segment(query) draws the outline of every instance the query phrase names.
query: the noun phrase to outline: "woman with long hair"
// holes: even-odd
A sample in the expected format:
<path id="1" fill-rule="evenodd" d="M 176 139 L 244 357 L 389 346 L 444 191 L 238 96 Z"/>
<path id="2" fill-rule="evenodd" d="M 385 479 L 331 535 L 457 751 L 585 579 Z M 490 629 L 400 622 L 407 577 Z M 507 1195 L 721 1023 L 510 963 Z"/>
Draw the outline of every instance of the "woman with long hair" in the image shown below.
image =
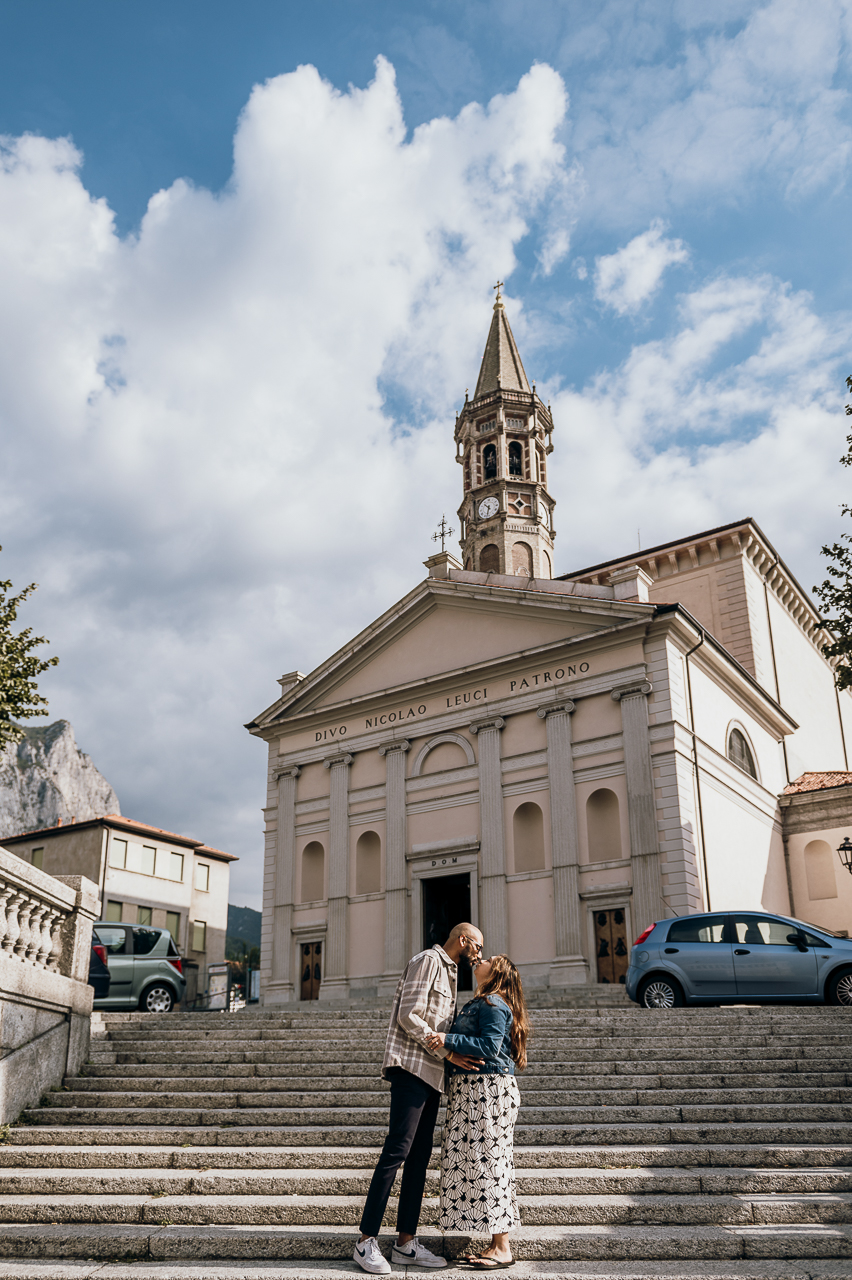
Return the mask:
<path id="1" fill-rule="evenodd" d="M 474 970 L 478 986 L 472 1000 L 458 1013 L 448 1033 L 432 1035 L 429 1047 L 445 1046 L 449 1051 L 477 1059 L 480 1067 L 470 1070 L 448 1063 L 449 1079 L 447 1112 L 441 1155 L 440 1196 L 440 1225 L 443 1231 L 491 1233 L 491 1242 L 482 1252 L 463 1259 L 479 1270 L 504 1269 L 513 1265 L 508 1233 L 520 1223 L 516 1202 L 513 1154 L 513 1135 L 520 1099 L 514 1071 L 525 1069 L 529 1022 L 519 971 L 505 954 L 481 960 Z"/>

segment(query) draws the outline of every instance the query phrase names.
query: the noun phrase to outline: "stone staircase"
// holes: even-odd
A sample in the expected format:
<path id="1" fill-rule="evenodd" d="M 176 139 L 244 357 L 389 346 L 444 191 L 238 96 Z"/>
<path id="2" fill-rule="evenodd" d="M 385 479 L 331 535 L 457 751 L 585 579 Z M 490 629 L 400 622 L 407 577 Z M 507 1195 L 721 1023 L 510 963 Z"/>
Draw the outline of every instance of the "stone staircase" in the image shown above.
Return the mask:
<path id="1" fill-rule="evenodd" d="M 313 1007 L 308 1012 L 171 1015 L 107 1015 L 92 1045 L 90 1066 L 23 1116 L 0 1147 L 0 1276 L 47 1280 L 141 1276 L 162 1280 L 270 1276 L 272 1272 L 314 1277 L 348 1270 L 360 1212 L 385 1126 L 388 1090 L 378 1077 L 387 1019 L 386 1009 L 332 1010 Z M 536 1009 L 529 1070 L 520 1078 L 522 1101 L 515 1151 L 522 1226 L 512 1238 L 519 1271 L 580 1276 L 848 1277 L 852 1274 L 852 1020 L 841 1008 L 748 1008 L 645 1011 L 612 1003 L 611 1007 Z M 420 1235 L 430 1246 L 455 1256 L 471 1247 L 468 1237 L 441 1237 L 436 1229 L 437 1159 L 427 1190 Z M 392 1201 L 383 1242 L 391 1243 Z"/>

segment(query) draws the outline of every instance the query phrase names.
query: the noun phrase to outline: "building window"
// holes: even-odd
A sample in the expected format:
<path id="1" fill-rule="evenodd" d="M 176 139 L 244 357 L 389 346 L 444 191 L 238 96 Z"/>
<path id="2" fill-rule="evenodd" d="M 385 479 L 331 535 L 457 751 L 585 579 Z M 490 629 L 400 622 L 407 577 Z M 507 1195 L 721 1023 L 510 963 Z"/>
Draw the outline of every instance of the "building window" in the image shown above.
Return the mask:
<path id="1" fill-rule="evenodd" d="M 832 850 L 827 842 L 820 840 L 810 841 L 805 847 L 804 858 L 809 900 L 819 900 L 837 898 L 834 858 Z"/>
<path id="2" fill-rule="evenodd" d="M 507 418 L 507 427 L 509 430 L 524 431 L 527 425 L 523 419 L 511 418 Z"/>
<path id="3" fill-rule="evenodd" d="M 147 906 L 137 906 L 137 924 L 143 926 L 151 926 L 152 922 L 152 908 Z"/>
<path id="4" fill-rule="evenodd" d="M 483 452 L 484 477 L 486 481 L 497 478 L 497 455 L 496 446 L 492 443 L 485 445 Z"/>
<path id="5" fill-rule="evenodd" d="M 120 923 L 122 920 L 122 902 L 109 900 L 106 905 L 106 910 L 104 918 L 107 922 L 114 923 Z"/>
<path id="6" fill-rule="evenodd" d="M 542 811 L 538 804 L 526 802 L 516 808 L 513 815 L 514 865 L 516 873 L 545 870 L 544 828 Z"/>
<path id="7" fill-rule="evenodd" d="M 43 869 L 44 851 L 44 847 L 33 848 L 31 855 L 31 865 L 39 869 Z"/>
<path id="8" fill-rule="evenodd" d="M 141 850 L 140 869 L 142 874 L 153 876 L 155 871 L 156 851 L 156 847 L 143 845 Z"/>
<path id="9" fill-rule="evenodd" d="M 205 892 L 209 891 L 209 874 L 210 868 L 209 864 L 196 863 L 195 872 L 195 886 L 196 890 Z"/>
<path id="10" fill-rule="evenodd" d="M 179 941 L 180 925 L 180 921 L 181 917 L 179 912 L 170 912 L 166 912 L 166 928 L 169 932 L 177 945 Z"/>
<path id="11" fill-rule="evenodd" d="M 523 454 L 522 445 L 516 441 L 512 441 L 509 445 L 508 453 L 509 461 L 509 475 L 515 477 L 523 477 Z"/>
<path id="12" fill-rule="evenodd" d="M 592 793 L 587 800 L 586 809 L 589 861 L 594 862 L 620 860 L 622 855 L 619 803 L 617 795 L 607 788 L 601 788 Z"/>
<path id="13" fill-rule="evenodd" d="M 500 572 L 499 548 L 494 544 L 488 544 L 482 548 L 480 555 L 480 562 L 479 567 L 480 571 L 485 573 Z"/>
<path id="14" fill-rule="evenodd" d="M 517 576 L 533 577 L 532 552 L 531 546 L 523 542 L 516 542 L 512 548 L 512 556 L 513 574 Z"/>
<path id="15" fill-rule="evenodd" d="M 113 838 L 110 842 L 109 853 L 109 866 L 113 868 L 125 869 L 127 860 L 127 841 L 122 839 L 117 839 Z"/>
<path id="16" fill-rule="evenodd" d="M 192 950 L 198 952 L 202 952 L 206 951 L 206 922 L 195 920 L 192 926 Z"/>
<path id="17" fill-rule="evenodd" d="M 379 893 L 381 886 L 381 839 L 375 831 L 367 831 L 359 836 L 356 846 L 356 880 L 355 891 L 356 895 Z"/>
<path id="18" fill-rule="evenodd" d="M 324 896 L 324 847 L 319 841 L 311 841 L 302 852 L 301 879 L 301 892 L 300 899 L 302 903 L 322 900 Z"/>
<path id="19" fill-rule="evenodd" d="M 729 734 L 727 755 L 732 762 L 756 780 L 758 775 L 752 750 L 743 732 L 737 728 L 732 728 Z"/>
<path id="20" fill-rule="evenodd" d="M 169 855 L 169 873 L 168 878 L 173 881 L 182 882 L 184 870 L 184 855 L 172 851 Z"/>

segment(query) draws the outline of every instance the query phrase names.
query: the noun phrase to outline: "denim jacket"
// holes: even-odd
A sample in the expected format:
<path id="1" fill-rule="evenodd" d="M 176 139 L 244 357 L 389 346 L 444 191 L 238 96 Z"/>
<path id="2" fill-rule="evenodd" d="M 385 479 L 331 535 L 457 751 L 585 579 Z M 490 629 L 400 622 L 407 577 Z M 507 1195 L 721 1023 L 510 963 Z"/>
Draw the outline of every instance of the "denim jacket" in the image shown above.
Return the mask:
<path id="1" fill-rule="evenodd" d="M 474 998 L 457 1014 L 445 1039 L 445 1048 L 458 1054 L 484 1059 L 478 1071 L 468 1071 L 447 1061 L 447 1069 L 450 1074 L 514 1074 L 515 1068 L 511 1055 L 510 1033 L 513 1017 L 511 1010 L 502 998 L 494 994 L 483 997 Z"/>

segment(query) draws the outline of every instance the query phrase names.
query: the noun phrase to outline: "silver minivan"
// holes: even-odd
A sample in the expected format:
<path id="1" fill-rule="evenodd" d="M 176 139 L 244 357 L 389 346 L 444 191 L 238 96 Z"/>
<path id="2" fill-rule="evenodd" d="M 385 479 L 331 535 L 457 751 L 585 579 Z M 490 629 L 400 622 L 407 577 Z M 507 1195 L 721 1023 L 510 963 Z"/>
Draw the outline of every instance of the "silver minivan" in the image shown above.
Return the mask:
<path id="1" fill-rule="evenodd" d="M 106 997 L 94 1000 L 94 1008 L 104 1010 L 142 1010 L 154 1013 L 166 1013 L 182 1000 L 186 987 L 186 980 L 182 973 L 182 961 L 169 930 L 139 925 L 130 925 L 100 921 L 93 925 L 93 940 L 105 948 L 110 975 L 109 993 Z"/>
<path id="2" fill-rule="evenodd" d="M 852 940 L 799 920 L 751 910 L 707 913 L 656 922 L 642 933 L 632 948 L 625 983 L 629 998 L 647 1008 L 672 1008 L 686 1004 L 765 1003 L 783 1002 L 836 1004 L 852 1008 Z"/>

